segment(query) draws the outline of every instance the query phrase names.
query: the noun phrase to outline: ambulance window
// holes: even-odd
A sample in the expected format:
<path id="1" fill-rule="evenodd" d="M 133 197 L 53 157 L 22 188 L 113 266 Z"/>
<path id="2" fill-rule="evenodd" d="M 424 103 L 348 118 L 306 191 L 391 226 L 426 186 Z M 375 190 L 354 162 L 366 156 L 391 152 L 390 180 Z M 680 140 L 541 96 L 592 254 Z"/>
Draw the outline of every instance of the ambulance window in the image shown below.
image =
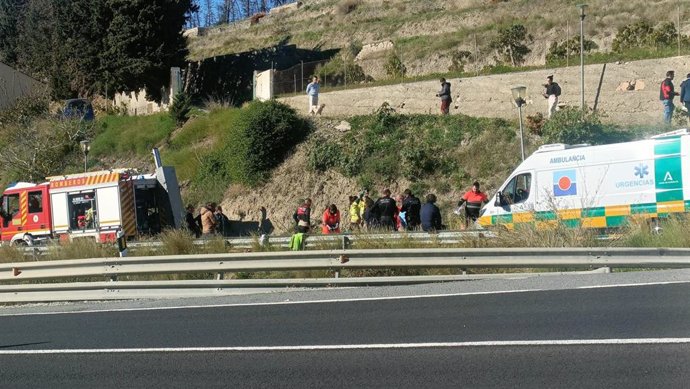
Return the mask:
<path id="1" fill-rule="evenodd" d="M 73 230 L 80 230 L 97 228 L 98 221 L 95 213 L 96 207 L 96 200 L 94 192 L 83 192 L 85 193 L 69 194 L 68 196 L 68 200 L 70 220 L 70 228 Z"/>
<path id="2" fill-rule="evenodd" d="M 529 198 L 531 182 L 531 173 L 524 173 L 526 174 L 521 174 L 513 178 L 505 187 L 502 193 L 505 200 L 509 204 L 516 204 L 521 203 L 525 201 Z"/>
<path id="3" fill-rule="evenodd" d="M 29 192 L 28 199 L 28 213 L 39 213 L 43 211 L 42 202 L 42 194 L 41 190 L 36 192 Z"/>
<path id="4" fill-rule="evenodd" d="M 16 216 L 19 212 L 19 194 L 13 194 L 5 196 L 4 209 L 6 213 L 12 217 Z"/>

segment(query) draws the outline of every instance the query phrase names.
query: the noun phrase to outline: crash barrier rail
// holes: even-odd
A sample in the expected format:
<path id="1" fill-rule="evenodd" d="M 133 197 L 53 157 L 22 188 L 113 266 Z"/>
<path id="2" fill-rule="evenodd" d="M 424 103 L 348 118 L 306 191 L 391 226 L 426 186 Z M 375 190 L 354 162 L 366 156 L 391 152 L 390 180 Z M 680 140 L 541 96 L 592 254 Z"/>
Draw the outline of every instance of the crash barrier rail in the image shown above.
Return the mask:
<path id="1" fill-rule="evenodd" d="M 443 231 L 436 233 L 419 232 L 355 234 L 308 235 L 304 241 L 304 248 L 327 243 L 338 244 L 338 246 L 345 249 L 356 246 L 358 242 L 392 242 L 408 240 L 421 244 L 456 244 L 467 238 L 485 237 L 490 238 L 497 236 L 494 232 L 486 230 L 470 230 L 466 231 Z M 270 235 L 249 237 L 233 237 L 223 238 L 230 247 L 241 249 L 253 248 L 257 245 L 284 248 L 288 248 L 291 236 L 283 235 L 276 236 Z M 160 241 L 142 241 L 140 242 L 128 242 L 127 247 L 132 248 L 148 248 L 155 249 L 161 247 L 164 243 Z M 51 245 L 39 245 L 35 246 L 22 247 L 24 251 L 37 257 L 50 249 Z M 209 239 L 196 239 L 193 244 L 202 245 L 209 243 Z"/>
<path id="2" fill-rule="evenodd" d="M 83 300 L 89 298 L 82 290 L 101 290 L 101 296 L 109 290 L 164 290 L 160 296 L 178 297 L 184 294 L 184 289 L 205 289 L 208 295 L 226 294 L 257 287 L 255 291 L 276 290 L 275 280 L 222 280 L 223 273 L 270 271 L 329 270 L 336 276 L 324 285 L 346 283 L 339 275 L 342 269 L 419 268 L 552 268 L 604 268 L 623 267 L 646 268 L 677 268 L 690 267 L 690 249 L 632 248 L 508 248 L 476 249 L 458 248 L 414 249 L 328 250 L 189 255 L 103 258 L 0 264 L 0 282 L 47 281 L 58 279 L 82 277 L 104 277 L 112 281 L 104 283 L 91 283 L 0 285 L 0 302 L 31 301 L 62 301 L 66 298 L 56 291 L 70 291 L 69 299 Z M 183 284 L 179 281 L 116 281 L 121 276 L 176 274 L 182 273 L 218 273 L 218 280 L 198 280 L 198 284 Z M 446 281 L 454 279 L 387 277 L 382 281 L 346 279 L 352 282 L 360 282 L 365 285 Z M 112 293 L 110 298 L 134 298 L 147 296 L 133 293 Z M 281 280 L 280 287 L 300 286 L 300 280 Z M 310 285 L 306 279 L 301 285 Z"/>

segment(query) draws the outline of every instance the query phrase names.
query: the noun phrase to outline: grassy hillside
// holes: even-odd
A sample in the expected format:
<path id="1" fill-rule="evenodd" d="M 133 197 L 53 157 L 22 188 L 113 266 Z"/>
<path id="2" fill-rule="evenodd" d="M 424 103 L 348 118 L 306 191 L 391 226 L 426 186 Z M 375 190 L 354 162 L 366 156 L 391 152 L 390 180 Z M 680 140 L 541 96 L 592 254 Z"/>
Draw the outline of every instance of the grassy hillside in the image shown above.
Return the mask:
<path id="1" fill-rule="evenodd" d="M 195 60 L 212 56 L 246 51 L 284 43 L 295 44 L 299 47 L 312 49 L 342 48 L 390 40 L 395 44 L 395 52 L 402 60 L 411 76 L 447 72 L 453 68 L 453 59 L 462 49 L 471 52 L 465 63 L 466 70 L 476 71 L 495 64 L 494 51 L 489 45 L 499 29 L 517 23 L 524 25 L 533 39 L 528 45 L 532 52 L 527 55 L 525 65 L 543 65 L 550 44 L 579 36 L 579 10 L 574 6 L 582 1 L 570 0 L 370 0 L 304 0 L 300 9 L 290 13 L 269 15 L 253 26 L 242 24 L 212 28 L 206 36 L 192 38 L 189 43 L 190 59 Z M 619 28 L 641 20 L 648 20 L 652 26 L 665 22 L 675 22 L 678 15 L 679 3 L 671 1 L 621 0 L 593 0 L 586 3 L 585 36 L 595 42 L 599 47 L 591 53 L 595 57 L 610 52 L 613 40 Z M 653 48 L 622 54 L 615 54 L 615 58 L 632 58 L 677 55 L 675 40 L 672 49 Z M 690 11 L 683 3 L 680 7 L 681 21 Z M 688 35 L 690 26 L 682 24 L 681 33 Z M 684 41 L 681 52 L 687 53 L 690 49 Z M 572 53 L 571 61 L 578 62 L 577 53 Z"/>

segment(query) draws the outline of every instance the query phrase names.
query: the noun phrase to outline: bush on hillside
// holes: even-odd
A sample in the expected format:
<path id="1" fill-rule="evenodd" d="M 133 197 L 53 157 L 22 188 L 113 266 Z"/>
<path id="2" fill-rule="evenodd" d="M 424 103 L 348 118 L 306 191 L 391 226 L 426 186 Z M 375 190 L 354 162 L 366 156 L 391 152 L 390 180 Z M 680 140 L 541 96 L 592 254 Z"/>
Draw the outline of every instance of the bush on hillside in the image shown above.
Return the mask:
<path id="1" fill-rule="evenodd" d="M 189 116 L 192 106 L 192 102 L 191 95 L 184 92 L 179 92 L 176 96 L 175 94 L 172 104 L 170 105 L 169 112 L 170 116 L 173 118 L 178 125 L 184 124 L 189 118 Z"/>
<path id="2" fill-rule="evenodd" d="M 403 63 L 399 56 L 398 57 L 393 51 L 388 57 L 384 67 L 387 75 L 393 78 L 401 78 L 405 76 L 407 71 L 406 67 Z"/>
<path id="3" fill-rule="evenodd" d="M 244 107 L 227 125 L 227 131 L 223 137 L 219 147 L 208 156 L 200 168 L 198 178 L 200 183 L 219 180 L 253 186 L 264 180 L 270 171 L 284 160 L 287 154 L 294 146 L 303 141 L 310 131 L 310 124 L 298 115 L 295 110 L 284 104 L 273 101 L 263 102 L 255 101 Z"/>
<path id="4" fill-rule="evenodd" d="M 312 171 L 323 172 L 339 166 L 343 157 L 340 146 L 336 143 L 330 142 L 322 136 L 316 136 L 309 141 L 308 148 L 308 157 L 307 164 Z"/>
<path id="5" fill-rule="evenodd" d="M 624 26 L 619 29 L 612 44 L 613 51 L 618 52 L 622 52 L 626 50 L 638 48 L 652 48 L 656 49 L 670 46 L 676 43 L 678 38 L 678 33 L 675 25 L 671 22 L 666 22 L 662 23 L 656 27 L 652 27 L 650 23 L 644 20 L 641 20 Z M 682 37 L 684 41 L 688 37 Z"/>
<path id="6" fill-rule="evenodd" d="M 580 36 L 576 36 L 568 40 L 560 42 L 553 41 L 546 55 L 546 62 L 552 62 L 561 59 L 565 59 L 568 55 L 573 56 L 579 56 L 580 52 Z M 583 41 L 583 48 L 585 53 L 598 48 L 598 45 L 593 41 L 585 38 Z"/>
<path id="7" fill-rule="evenodd" d="M 546 143 L 554 143 L 577 144 L 587 143 L 593 145 L 627 141 L 631 139 L 634 133 L 617 131 L 614 127 L 602 124 L 598 113 L 584 112 L 579 108 L 572 107 L 568 107 L 556 112 L 544 125 L 542 129 L 543 139 Z"/>

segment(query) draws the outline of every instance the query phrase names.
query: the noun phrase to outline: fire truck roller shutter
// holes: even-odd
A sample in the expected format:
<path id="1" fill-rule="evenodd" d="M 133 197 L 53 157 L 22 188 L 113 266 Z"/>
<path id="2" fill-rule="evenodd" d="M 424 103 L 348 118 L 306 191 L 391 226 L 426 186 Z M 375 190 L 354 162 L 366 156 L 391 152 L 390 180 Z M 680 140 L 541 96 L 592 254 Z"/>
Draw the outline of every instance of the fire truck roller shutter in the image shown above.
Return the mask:
<path id="1" fill-rule="evenodd" d="M 118 228 L 121 224 L 121 219 L 119 203 L 119 193 L 117 186 L 110 186 L 112 187 L 101 188 L 97 189 L 96 197 L 97 203 L 97 212 L 96 216 L 97 224 L 101 229 Z"/>
<path id="2" fill-rule="evenodd" d="M 66 232 L 69 228 L 69 217 L 68 206 L 67 193 L 64 192 L 60 193 L 51 193 L 51 210 L 52 216 L 53 230 L 57 233 Z"/>

